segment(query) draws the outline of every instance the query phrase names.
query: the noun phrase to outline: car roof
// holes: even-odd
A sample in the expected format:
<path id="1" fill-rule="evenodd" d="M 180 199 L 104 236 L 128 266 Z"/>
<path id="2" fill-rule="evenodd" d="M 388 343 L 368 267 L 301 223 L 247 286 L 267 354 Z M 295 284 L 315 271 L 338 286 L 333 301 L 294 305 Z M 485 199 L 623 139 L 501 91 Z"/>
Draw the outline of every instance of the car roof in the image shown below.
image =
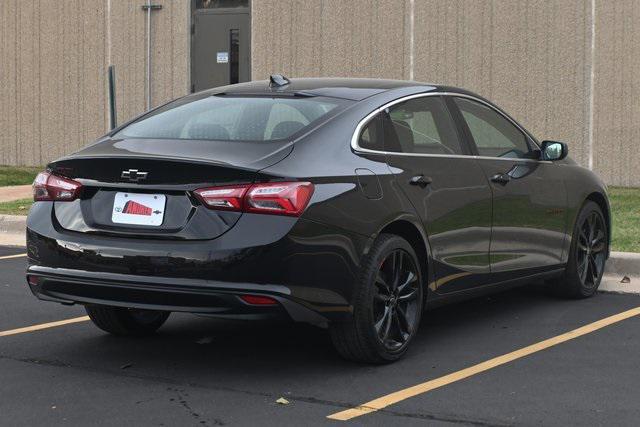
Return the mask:
<path id="1" fill-rule="evenodd" d="M 415 88 L 417 92 L 444 91 L 462 93 L 470 93 L 462 89 L 446 86 L 412 81 L 385 79 L 359 78 L 290 78 L 288 84 L 280 86 L 270 86 L 270 80 L 261 80 L 219 87 L 206 90 L 205 92 L 214 95 L 261 95 L 270 94 L 324 96 L 359 101 L 380 93 L 400 89 Z"/>

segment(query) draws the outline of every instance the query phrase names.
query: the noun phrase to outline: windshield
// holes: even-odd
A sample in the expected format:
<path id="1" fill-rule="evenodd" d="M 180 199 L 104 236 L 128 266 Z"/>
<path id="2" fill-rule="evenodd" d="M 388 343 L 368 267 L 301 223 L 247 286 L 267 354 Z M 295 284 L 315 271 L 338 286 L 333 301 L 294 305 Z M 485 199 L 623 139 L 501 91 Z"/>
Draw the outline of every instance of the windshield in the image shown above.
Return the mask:
<path id="1" fill-rule="evenodd" d="M 118 138 L 185 139 L 228 141 L 266 141 L 286 139 L 318 122 L 339 106 L 344 105 L 347 101 L 339 99 L 319 97 L 300 98 L 255 96 L 250 97 L 207 96 L 196 100 L 178 100 L 147 115 L 117 132 L 113 137 Z"/>

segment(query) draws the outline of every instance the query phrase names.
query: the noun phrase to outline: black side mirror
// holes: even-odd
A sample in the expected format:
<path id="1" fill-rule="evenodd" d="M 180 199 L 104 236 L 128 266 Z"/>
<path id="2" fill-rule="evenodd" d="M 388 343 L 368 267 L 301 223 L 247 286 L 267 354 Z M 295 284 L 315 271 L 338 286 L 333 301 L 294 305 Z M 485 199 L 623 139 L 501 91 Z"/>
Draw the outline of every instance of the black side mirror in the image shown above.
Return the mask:
<path id="1" fill-rule="evenodd" d="M 568 154 L 568 147 L 566 143 L 555 141 L 549 141 L 547 140 L 542 142 L 541 152 L 541 159 L 549 161 L 556 161 L 564 159 Z"/>

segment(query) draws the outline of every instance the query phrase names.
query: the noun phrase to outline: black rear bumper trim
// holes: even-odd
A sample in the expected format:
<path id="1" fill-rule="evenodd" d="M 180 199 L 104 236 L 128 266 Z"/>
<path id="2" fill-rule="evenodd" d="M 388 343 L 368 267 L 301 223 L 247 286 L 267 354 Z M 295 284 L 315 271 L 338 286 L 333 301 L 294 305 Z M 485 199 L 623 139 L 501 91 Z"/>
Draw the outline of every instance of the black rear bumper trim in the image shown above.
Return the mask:
<path id="1" fill-rule="evenodd" d="M 326 318 L 300 302 L 291 299 L 289 290 L 286 286 L 274 285 L 245 284 L 189 279 L 175 279 L 159 277 L 134 276 L 109 273 L 100 273 L 59 269 L 33 265 L 28 268 L 27 274 L 36 277 L 37 284 L 29 284 L 32 292 L 40 299 L 65 304 L 97 304 L 131 308 L 186 312 L 240 318 L 287 317 L 295 321 L 323 325 L 327 323 Z M 246 303 L 238 297 L 243 294 L 267 295 L 278 301 L 278 305 L 267 306 L 251 305 Z"/>

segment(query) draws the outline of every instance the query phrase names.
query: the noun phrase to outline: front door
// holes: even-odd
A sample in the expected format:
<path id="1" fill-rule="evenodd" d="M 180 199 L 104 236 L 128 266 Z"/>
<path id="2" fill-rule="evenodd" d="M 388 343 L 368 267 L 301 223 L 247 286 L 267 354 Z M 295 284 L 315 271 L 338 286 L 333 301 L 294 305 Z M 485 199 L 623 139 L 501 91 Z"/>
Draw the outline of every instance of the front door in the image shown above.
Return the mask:
<path id="1" fill-rule="evenodd" d="M 390 168 L 396 173 L 396 183 L 411 202 L 422 221 L 429 239 L 435 279 L 428 286 L 437 293 L 451 293 L 487 283 L 490 277 L 489 253 L 491 229 L 491 191 L 481 168 L 459 136 L 442 96 L 423 96 L 390 106 L 383 114 L 384 142 Z"/>
<path id="2" fill-rule="evenodd" d="M 535 273 L 541 270 L 555 268 L 562 262 L 562 255 L 566 231 L 566 192 L 564 184 L 553 170 L 559 165 L 539 160 L 539 152 L 533 142 L 510 120 L 486 104 L 468 98 L 454 97 L 454 103 L 458 107 L 463 127 L 478 155 L 478 160 L 490 183 L 493 193 L 491 252 L 491 267 L 494 281 Z"/>
<path id="3" fill-rule="evenodd" d="M 220 9 L 197 9 L 193 15 L 191 64 L 192 92 L 198 91 L 214 87 L 250 81 L 250 16 L 248 8 Z"/>

